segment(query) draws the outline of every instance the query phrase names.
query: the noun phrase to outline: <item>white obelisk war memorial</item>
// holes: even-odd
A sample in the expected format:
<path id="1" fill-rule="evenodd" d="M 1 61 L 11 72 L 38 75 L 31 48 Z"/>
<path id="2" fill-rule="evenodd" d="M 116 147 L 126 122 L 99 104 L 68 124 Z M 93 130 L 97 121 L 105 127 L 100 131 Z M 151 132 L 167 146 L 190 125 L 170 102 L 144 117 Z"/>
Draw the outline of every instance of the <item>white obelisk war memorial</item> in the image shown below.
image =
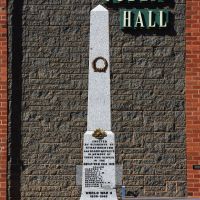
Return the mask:
<path id="1" fill-rule="evenodd" d="M 89 67 L 88 99 L 87 131 L 84 135 L 83 150 L 83 161 L 82 184 L 81 200 L 90 200 L 94 199 L 103 200 L 117 200 L 116 190 L 115 157 L 115 140 L 114 133 L 111 132 L 111 115 L 110 72 L 109 49 L 109 14 L 107 9 L 100 5 L 91 11 L 90 18 L 90 32 Z"/>

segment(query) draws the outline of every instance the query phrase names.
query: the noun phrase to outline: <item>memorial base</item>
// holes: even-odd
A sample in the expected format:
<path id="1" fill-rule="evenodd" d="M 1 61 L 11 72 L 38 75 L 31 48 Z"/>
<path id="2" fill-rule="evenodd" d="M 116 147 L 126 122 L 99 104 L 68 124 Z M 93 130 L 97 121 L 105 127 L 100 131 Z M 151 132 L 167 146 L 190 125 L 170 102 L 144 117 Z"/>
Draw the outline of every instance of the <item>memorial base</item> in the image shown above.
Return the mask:
<path id="1" fill-rule="evenodd" d="M 115 188 L 116 184 L 115 161 L 115 141 L 114 134 L 110 131 L 105 131 L 98 129 L 95 131 L 87 131 L 84 135 L 83 159 L 82 185 L 82 189 L 81 200 L 117 200 L 116 190 Z"/>

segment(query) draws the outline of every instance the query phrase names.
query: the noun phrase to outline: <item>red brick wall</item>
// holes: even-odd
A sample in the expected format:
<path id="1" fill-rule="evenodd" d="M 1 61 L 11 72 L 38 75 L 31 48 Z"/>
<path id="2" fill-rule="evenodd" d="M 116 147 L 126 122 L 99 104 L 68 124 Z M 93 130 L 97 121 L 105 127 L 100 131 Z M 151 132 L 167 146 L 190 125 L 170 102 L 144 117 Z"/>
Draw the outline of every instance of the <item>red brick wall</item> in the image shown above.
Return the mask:
<path id="1" fill-rule="evenodd" d="M 196 197 L 200 197 L 200 170 L 193 170 L 193 165 L 200 165 L 200 0 L 186 0 L 186 120 L 187 154 L 187 162 L 188 192 L 188 196 Z"/>
<path id="2" fill-rule="evenodd" d="M 6 0 L 0 0 L 0 200 L 5 200 L 6 198 L 6 186 L 7 166 L 7 11 Z"/>

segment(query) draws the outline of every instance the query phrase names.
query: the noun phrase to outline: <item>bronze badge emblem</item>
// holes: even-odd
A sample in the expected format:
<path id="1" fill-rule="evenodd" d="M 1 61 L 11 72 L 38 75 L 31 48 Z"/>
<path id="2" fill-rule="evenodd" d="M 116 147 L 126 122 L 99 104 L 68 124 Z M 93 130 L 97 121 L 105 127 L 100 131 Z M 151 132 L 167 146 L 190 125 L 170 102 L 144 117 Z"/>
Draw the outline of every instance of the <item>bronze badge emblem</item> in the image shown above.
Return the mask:
<path id="1" fill-rule="evenodd" d="M 97 139 L 105 139 L 103 138 L 108 136 L 107 135 L 105 131 L 101 129 L 96 129 L 92 135 L 94 137 Z"/>

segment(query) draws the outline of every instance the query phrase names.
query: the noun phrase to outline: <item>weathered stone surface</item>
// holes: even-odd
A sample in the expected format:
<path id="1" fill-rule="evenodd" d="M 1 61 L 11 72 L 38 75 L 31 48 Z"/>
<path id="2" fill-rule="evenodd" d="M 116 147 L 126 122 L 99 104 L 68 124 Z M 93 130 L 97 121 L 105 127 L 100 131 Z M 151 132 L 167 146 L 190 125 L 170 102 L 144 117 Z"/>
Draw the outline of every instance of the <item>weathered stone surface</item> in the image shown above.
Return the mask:
<path id="1" fill-rule="evenodd" d="M 86 129 L 89 50 L 89 18 L 90 10 L 100 3 L 100 0 L 24 0 L 22 6 L 22 1 L 11 0 L 9 4 L 9 11 L 11 15 L 9 19 L 9 60 L 10 64 L 9 73 L 10 122 L 9 137 L 9 173 L 12 177 L 9 181 L 9 198 L 28 200 L 67 200 L 78 200 L 80 196 L 80 187 L 75 186 L 75 165 L 82 165 L 82 138 Z M 110 8 L 111 76 L 112 131 L 116 134 L 116 151 L 118 164 L 123 164 L 124 174 L 124 183 L 127 188 L 127 196 L 155 196 L 182 197 L 186 195 L 185 131 L 184 92 L 184 76 L 185 72 L 184 63 L 184 54 L 185 40 L 184 36 L 185 22 L 185 0 L 175 1 L 175 7 L 171 9 L 174 14 L 174 27 L 175 33 L 157 34 L 152 33 L 131 34 L 121 31 L 119 25 L 119 11 Z M 12 5 L 16 1 L 18 6 Z M 17 95 L 13 99 L 12 94 Z M 14 36 L 15 41 L 11 41 Z M 21 43 L 19 39 L 21 34 Z M 174 189 L 176 183 L 176 192 Z"/>

